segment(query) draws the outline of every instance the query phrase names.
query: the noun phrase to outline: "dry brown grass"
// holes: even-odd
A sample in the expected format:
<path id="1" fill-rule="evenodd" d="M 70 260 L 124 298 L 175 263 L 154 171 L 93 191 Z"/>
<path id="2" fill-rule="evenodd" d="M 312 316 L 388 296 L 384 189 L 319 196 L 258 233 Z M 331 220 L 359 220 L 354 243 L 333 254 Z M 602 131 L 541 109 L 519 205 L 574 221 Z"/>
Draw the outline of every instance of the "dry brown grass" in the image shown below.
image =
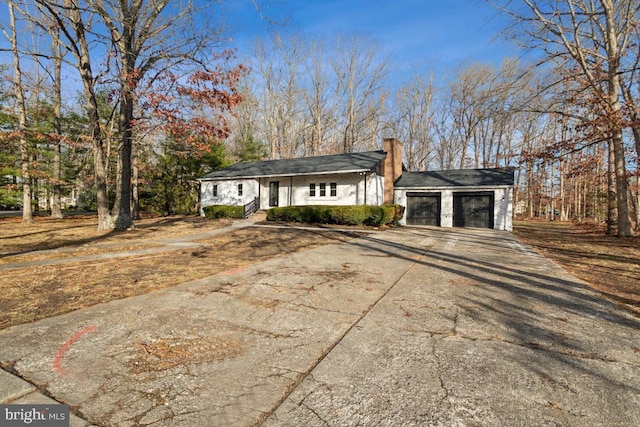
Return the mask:
<path id="1" fill-rule="evenodd" d="M 97 222 L 94 218 L 68 218 L 63 220 L 39 221 L 34 225 L 26 226 L 10 221 L 0 221 L 0 254 L 5 270 L 0 271 L 0 329 L 45 318 L 101 303 L 137 295 L 199 279 L 256 262 L 293 252 L 351 239 L 358 234 L 333 230 L 321 231 L 293 229 L 246 228 L 199 239 L 195 237 L 229 225 L 228 221 L 209 220 L 191 217 L 177 218 L 142 220 L 132 232 L 100 232 L 95 230 Z M 98 253 L 123 254 L 130 250 L 148 247 L 158 248 L 158 252 L 152 254 L 77 262 L 72 256 L 94 255 Z M 163 246 L 156 239 L 173 238 L 190 236 L 201 245 L 196 247 Z M 5 269 L 14 262 L 52 260 L 62 259 L 64 264 Z M 44 247 L 50 252 L 37 252 Z"/>
<path id="2" fill-rule="evenodd" d="M 621 238 L 606 236 L 603 230 L 592 225 L 557 222 L 527 221 L 515 221 L 514 232 L 520 240 L 533 246 L 537 251 L 561 265 L 568 271 L 584 281 L 610 299 L 640 316 L 640 237 Z"/>
<path id="3" fill-rule="evenodd" d="M 171 337 L 136 342 L 137 352 L 129 361 L 131 372 L 136 373 L 165 370 L 187 363 L 197 363 L 221 360 L 237 356 L 244 352 L 244 346 L 242 341 L 230 334 L 208 337 L 193 337 L 189 338 Z"/>
<path id="4" fill-rule="evenodd" d="M 93 216 L 75 216 L 62 219 L 51 219 L 44 217 L 36 217 L 35 224 L 23 224 L 20 218 L 6 218 L 0 219 L 0 256 L 5 257 L 18 255 L 35 251 L 54 250 L 73 254 L 74 250 L 85 254 L 88 249 L 106 248 L 114 244 L 119 246 L 128 241 L 133 242 L 182 237 L 216 229 L 229 225 L 229 221 L 224 220 L 212 221 L 199 217 L 189 217 L 179 216 L 156 218 L 147 218 L 137 222 L 134 229 L 121 232 L 110 230 L 97 230 L 97 218 Z"/>

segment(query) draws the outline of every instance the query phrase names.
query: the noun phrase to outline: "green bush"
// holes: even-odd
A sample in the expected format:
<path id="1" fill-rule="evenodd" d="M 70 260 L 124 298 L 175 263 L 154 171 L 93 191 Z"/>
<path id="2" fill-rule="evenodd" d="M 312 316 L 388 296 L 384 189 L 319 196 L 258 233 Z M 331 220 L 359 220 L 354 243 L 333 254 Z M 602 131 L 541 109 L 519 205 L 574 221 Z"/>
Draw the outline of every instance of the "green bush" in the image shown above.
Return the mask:
<path id="1" fill-rule="evenodd" d="M 210 205 L 203 208 L 204 213 L 206 218 L 212 219 L 221 218 L 231 218 L 240 219 L 244 218 L 244 208 L 245 207 L 241 206 Z"/>
<path id="2" fill-rule="evenodd" d="M 371 210 L 369 206 L 335 206 L 330 211 L 330 223 L 342 225 L 358 225 L 365 224 L 369 219 L 371 214 Z"/>
<path id="3" fill-rule="evenodd" d="M 271 221 L 294 222 L 347 225 L 359 225 L 380 226 L 390 224 L 397 224 L 402 216 L 404 209 L 402 206 L 396 205 L 375 206 L 363 205 L 331 206 L 325 205 L 309 205 L 305 206 L 292 206 L 272 208 L 267 211 L 267 220 Z"/>
<path id="4" fill-rule="evenodd" d="M 401 205 L 386 205 L 382 206 L 384 216 L 383 219 L 383 224 L 389 224 L 398 225 L 404 214 L 405 207 Z"/>

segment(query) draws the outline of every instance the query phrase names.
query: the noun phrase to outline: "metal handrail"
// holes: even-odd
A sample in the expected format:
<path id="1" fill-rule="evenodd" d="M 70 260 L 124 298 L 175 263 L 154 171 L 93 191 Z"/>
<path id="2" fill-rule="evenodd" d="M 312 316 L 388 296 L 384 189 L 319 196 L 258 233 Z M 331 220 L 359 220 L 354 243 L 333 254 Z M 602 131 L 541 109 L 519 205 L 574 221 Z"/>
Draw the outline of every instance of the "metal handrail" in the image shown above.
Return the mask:
<path id="1" fill-rule="evenodd" d="M 254 198 L 253 200 L 248 203 L 244 205 L 244 217 L 247 218 L 257 211 L 260 207 L 259 200 L 258 198 Z"/>

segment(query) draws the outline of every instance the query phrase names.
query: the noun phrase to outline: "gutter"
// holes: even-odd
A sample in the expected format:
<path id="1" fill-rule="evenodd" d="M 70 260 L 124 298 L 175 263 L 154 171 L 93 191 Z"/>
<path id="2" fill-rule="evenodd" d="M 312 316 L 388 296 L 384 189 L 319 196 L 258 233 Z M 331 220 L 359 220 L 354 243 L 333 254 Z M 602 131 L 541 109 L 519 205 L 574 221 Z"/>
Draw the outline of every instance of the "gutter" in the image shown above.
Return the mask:
<path id="1" fill-rule="evenodd" d="M 223 177 L 204 177 L 196 178 L 196 180 L 201 181 L 215 181 L 224 180 L 247 179 L 270 178 L 284 177 L 301 176 L 329 175 L 337 174 L 358 173 L 363 173 L 372 172 L 372 169 L 355 169 L 357 170 L 334 171 L 303 173 L 270 174 L 258 175 L 243 175 Z"/>

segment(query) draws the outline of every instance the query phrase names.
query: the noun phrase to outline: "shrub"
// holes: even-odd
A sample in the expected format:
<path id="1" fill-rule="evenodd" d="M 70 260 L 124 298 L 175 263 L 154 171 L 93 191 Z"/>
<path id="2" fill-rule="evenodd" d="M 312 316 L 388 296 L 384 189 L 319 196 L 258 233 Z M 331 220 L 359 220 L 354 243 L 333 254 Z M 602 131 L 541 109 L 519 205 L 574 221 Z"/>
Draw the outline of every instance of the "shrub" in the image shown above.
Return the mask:
<path id="1" fill-rule="evenodd" d="M 379 207 L 382 209 L 381 215 L 382 215 L 381 220 L 383 224 L 389 224 L 398 225 L 400 220 L 404 214 L 404 206 L 398 205 L 384 205 Z"/>
<path id="2" fill-rule="evenodd" d="M 203 208 L 204 213 L 206 218 L 212 219 L 221 218 L 231 218 L 240 219 L 244 218 L 244 208 L 245 207 L 241 206 L 210 205 Z"/>
<path id="3" fill-rule="evenodd" d="M 304 206 L 292 206 L 272 208 L 267 211 L 267 220 L 272 221 L 313 223 L 347 225 L 359 225 L 380 226 L 390 224 L 397 224 L 402 216 L 404 207 L 397 205 L 371 206 L 367 205 L 353 205 L 339 206 L 317 205 L 308 205 Z"/>
<path id="4" fill-rule="evenodd" d="M 295 222 L 302 222 L 301 216 L 302 214 L 300 210 L 295 207 L 278 207 L 276 208 L 272 208 L 267 211 L 267 220 L 270 221 Z"/>

